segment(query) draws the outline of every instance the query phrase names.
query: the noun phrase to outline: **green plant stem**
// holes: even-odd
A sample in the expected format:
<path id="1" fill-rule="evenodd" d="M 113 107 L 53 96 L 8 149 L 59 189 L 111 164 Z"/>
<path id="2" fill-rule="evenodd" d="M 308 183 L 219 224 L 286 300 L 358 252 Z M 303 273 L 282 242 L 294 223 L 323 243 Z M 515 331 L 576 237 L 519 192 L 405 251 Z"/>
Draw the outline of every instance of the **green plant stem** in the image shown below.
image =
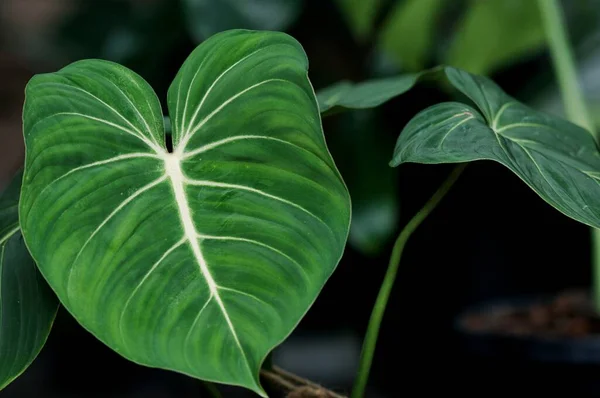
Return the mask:
<path id="1" fill-rule="evenodd" d="M 541 12 L 548 43 L 564 104 L 565 112 L 569 120 L 577 124 L 591 132 L 597 138 L 594 129 L 593 121 L 588 111 L 577 76 L 574 54 L 568 39 L 565 25 L 564 16 L 558 0 L 538 0 L 539 7 Z"/>
<path id="2" fill-rule="evenodd" d="M 396 276 L 403 250 L 408 240 L 413 233 L 436 207 L 462 173 L 467 163 L 456 166 L 449 176 L 427 202 L 406 225 L 397 238 L 393 247 L 389 262 L 388 268 L 372 311 L 362 349 L 357 377 L 352 392 L 351 398 L 362 398 L 366 388 L 381 323 Z"/>
<path id="3" fill-rule="evenodd" d="M 566 27 L 562 10 L 558 0 L 538 0 L 539 5 L 554 66 L 555 71 L 561 92 L 566 115 L 569 120 L 588 130 L 598 142 L 599 138 L 592 118 L 587 107 L 578 79 L 573 51 L 567 36 Z M 592 291 L 596 311 L 600 313 L 600 230 L 593 228 L 591 232 L 592 268 Z"/>
<path id="4" fill-rule="evenodd" d="M 203 383 L 206 390 L 210 395 L 213 398 L 223 398 L 220 392 L 214 384 L 210 382 L 205 382 Z"/>

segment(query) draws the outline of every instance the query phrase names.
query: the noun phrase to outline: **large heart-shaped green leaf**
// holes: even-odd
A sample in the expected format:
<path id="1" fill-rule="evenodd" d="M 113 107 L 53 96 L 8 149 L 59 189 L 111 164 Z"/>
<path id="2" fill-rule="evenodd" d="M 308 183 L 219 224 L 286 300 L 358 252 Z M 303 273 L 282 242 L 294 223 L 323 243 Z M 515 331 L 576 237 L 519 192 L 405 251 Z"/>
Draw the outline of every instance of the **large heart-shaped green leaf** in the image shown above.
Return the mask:
<path id="1" fill-rule="evenodd" d="M 465 104 L 452 102 L 435 105 L 421 112 L 408 123 L 398 138 L 391 166 L 396 166 L 405 162 L 428 163 L 446 163 L 465 162 L 483 159 L 494 160 L 506 166 L 516 174 L 547 202 L 569 217 L 594 227 L 600 227 L 600 154 L 592 135 L 584 129 L 562 119 L 535 110 L 517 101 L 505 93 L 491 80 L 453 68 L 446 68 L 446 75 L 451 84 L 472 100 L 482 113 Z"/>
<path id="2" fill-rule="evenodd" d="M 19 229 L 18 206 L 22 175 L 20 171 L 0 197 L 0 391 L 22 373 L 35 359 L 45 343 L 53 323 L 58 307 L 58 300 L 39 272 L 25 245 Z"/>
<path id="3" fill-rule="evenodd" d="M 41 270 L 66 307 L 82 325 L 117 352 L 138 363 L 177 371 L 203 379 L 246 387 L 264 396 L 257 374 L 266 355 L 290 333 L 314 301 L 340 259 L 347 237 L 351 213 L 348 191 L 325 145 L 317 101 L 307 76 L 307 58 L 298 41 L 283 33 L 236 30 L 217 34 L 198 47 L 185 62 L 168 91 L 168 102 L 175 151 L 167 153 L 160 105 L 151 88 L 142 78 L 118 64 L 95 60 L 79 61 L 55 73 L 37 76 L 28 84 L 24 115 L 26 166 L 20 208 L 24 237 Z"/>

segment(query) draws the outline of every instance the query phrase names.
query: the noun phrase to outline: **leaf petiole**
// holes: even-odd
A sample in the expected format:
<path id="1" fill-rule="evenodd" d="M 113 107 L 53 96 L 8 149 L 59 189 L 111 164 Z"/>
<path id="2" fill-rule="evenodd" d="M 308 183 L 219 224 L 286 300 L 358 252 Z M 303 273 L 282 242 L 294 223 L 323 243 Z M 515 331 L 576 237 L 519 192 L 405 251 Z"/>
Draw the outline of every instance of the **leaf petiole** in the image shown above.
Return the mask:
<path id="1" fill-rule="evenodd" d="M 459 177 L 467 165 L 466 162 L 455 167 L 451 173 L 434 194 L 406 225 L 399 235 L 393 247 L 389 262 L 388 268 L 372 311 L 362 349 L 357 376 L 352 392 L 351 398 L 362 398 L 364 395 L 376 346 L 378 336 L 381 323 L 396 276 L 402 254 L 407 241 L 419 226 L 437 206 Z"/>
<path id="2" fill-rule="evenodd" d="M 210 382 L 203 382 L 203 385 L 205 389 L 212 398 L 223 398 L 222 394 L 220 392 L 216 386 L 216 385 Z"/>

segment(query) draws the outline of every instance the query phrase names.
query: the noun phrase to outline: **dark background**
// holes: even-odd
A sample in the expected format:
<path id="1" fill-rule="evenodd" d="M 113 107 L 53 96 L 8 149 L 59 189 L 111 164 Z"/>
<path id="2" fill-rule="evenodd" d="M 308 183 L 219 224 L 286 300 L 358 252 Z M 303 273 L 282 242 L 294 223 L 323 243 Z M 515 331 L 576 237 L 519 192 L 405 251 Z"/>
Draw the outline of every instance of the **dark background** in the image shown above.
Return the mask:
<path id="1" fill-rule="evenodd" d="M 81 58 L 102 58 L 119 62 L 139 73 L 154 87 L 161 101 L 182 62 L 207 34 L 238 27 L 284 30 L 302 43 L 311 63 L 309 75 L 316 90 L 342 79 L 356 81 L 414 71 L 446 62 L 493 78 L 509 94 L 538 109 L 561 115 L 562 105 L 534 0 L 370 0 L 240 1 L 263 18 L 235 17 L 235 0 L 206 0 L 212 12 L 194 10 L 197 0 L 0 0 L 0 189 L 23 162 L 21 115 L 24 86 L 33 74 L 53 71 Z M 487 360 L 466 349 L 454 326 L 456 316 L 468 306 L 490 299 L 557 292 L 574 287 L 589 288 L 591 273 L 589 229 L 552 209 L 506 168 L 491 162 L 473 162 L 450 193 L 409 242 L 384 319 L 370 380 L 369 397 L 423 396 L 430 393 L 476 396 L 504 393 L 561 391 L 598 397 L 586 385 L 600 379 L 600 371 L 594 366 L 535 363 L 516 354 L 504 360 Z M 395 141 L 407 121 L 425 107 L 453 96 L 429 84 L 423 84 L 377 109 L 327 117 L 323 122 L 327 141 L 353 197 L 355 224 L 343 259 L 312 308 L 288 340 L 275 351 L 274 359 L 279 365 L 342 392 L 350 391 L 368 318 L 384 274 L 393 239 L 405 222 L 421 207 L 449 172 L 451 166 L 403 165 L 397 169 L 388 168 Z M 1 397 L 208 397 L 201 382 L 170 372 L 146 368 L 127 362 L 84 331 L 65 311 L 61 309 L 48 342 L 33 366 L 3 392 Z M 574 44 L 585 94 L 600 129 L 600 3 L 596 0 L 563 0 L 571 40 Z M 349 15 L 366 16 L 361 4 L 376 15 L 361 29 Z M 221 388 L 224 396 L 253 396 L 234 388 Z M 272 16 L 296 3 L 283 23 Z M 477 7 L 492 7 L 489 13 L 477 11 Z"/>

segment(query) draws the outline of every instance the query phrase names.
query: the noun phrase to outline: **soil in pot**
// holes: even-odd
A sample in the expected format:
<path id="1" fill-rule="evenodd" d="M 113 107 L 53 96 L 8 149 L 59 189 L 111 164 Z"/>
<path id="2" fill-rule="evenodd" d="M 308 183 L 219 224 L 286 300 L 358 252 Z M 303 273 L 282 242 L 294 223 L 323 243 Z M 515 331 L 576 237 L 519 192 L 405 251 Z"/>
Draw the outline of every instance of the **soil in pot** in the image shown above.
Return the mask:
<path id="1" fill-rule="evenodd" d="M 600 315 L 595 310 L 590 295 L 584 290 L 568 290 L 553 296 L 501 300 L 474 307 L 462 314 L 457 320 L 457 329 L 463 363 L 460 373 L 492 387 L 495 393 L 512 394 L 516 391 L 541 395 L 566 394 L 579 397 L 600 397 Z M 465 395 L 473 396 L 474 389 Z"/>
<path id="2" fill-rule="evenodd" d="M 546 298 L 520 303 L 510 302 L 502 303 L 482 308 L 478 311 L 466 313 L 460 320 L 461 328 L 473 333 L 498 334 L 524 337 L 571 339 L 587 338 L 594 335 L 600 338 L 600 315 L 595 311 L 593 303 L 587 292 L 580 290 L 572 290 L 563 292 L 554 297 Z"/>

